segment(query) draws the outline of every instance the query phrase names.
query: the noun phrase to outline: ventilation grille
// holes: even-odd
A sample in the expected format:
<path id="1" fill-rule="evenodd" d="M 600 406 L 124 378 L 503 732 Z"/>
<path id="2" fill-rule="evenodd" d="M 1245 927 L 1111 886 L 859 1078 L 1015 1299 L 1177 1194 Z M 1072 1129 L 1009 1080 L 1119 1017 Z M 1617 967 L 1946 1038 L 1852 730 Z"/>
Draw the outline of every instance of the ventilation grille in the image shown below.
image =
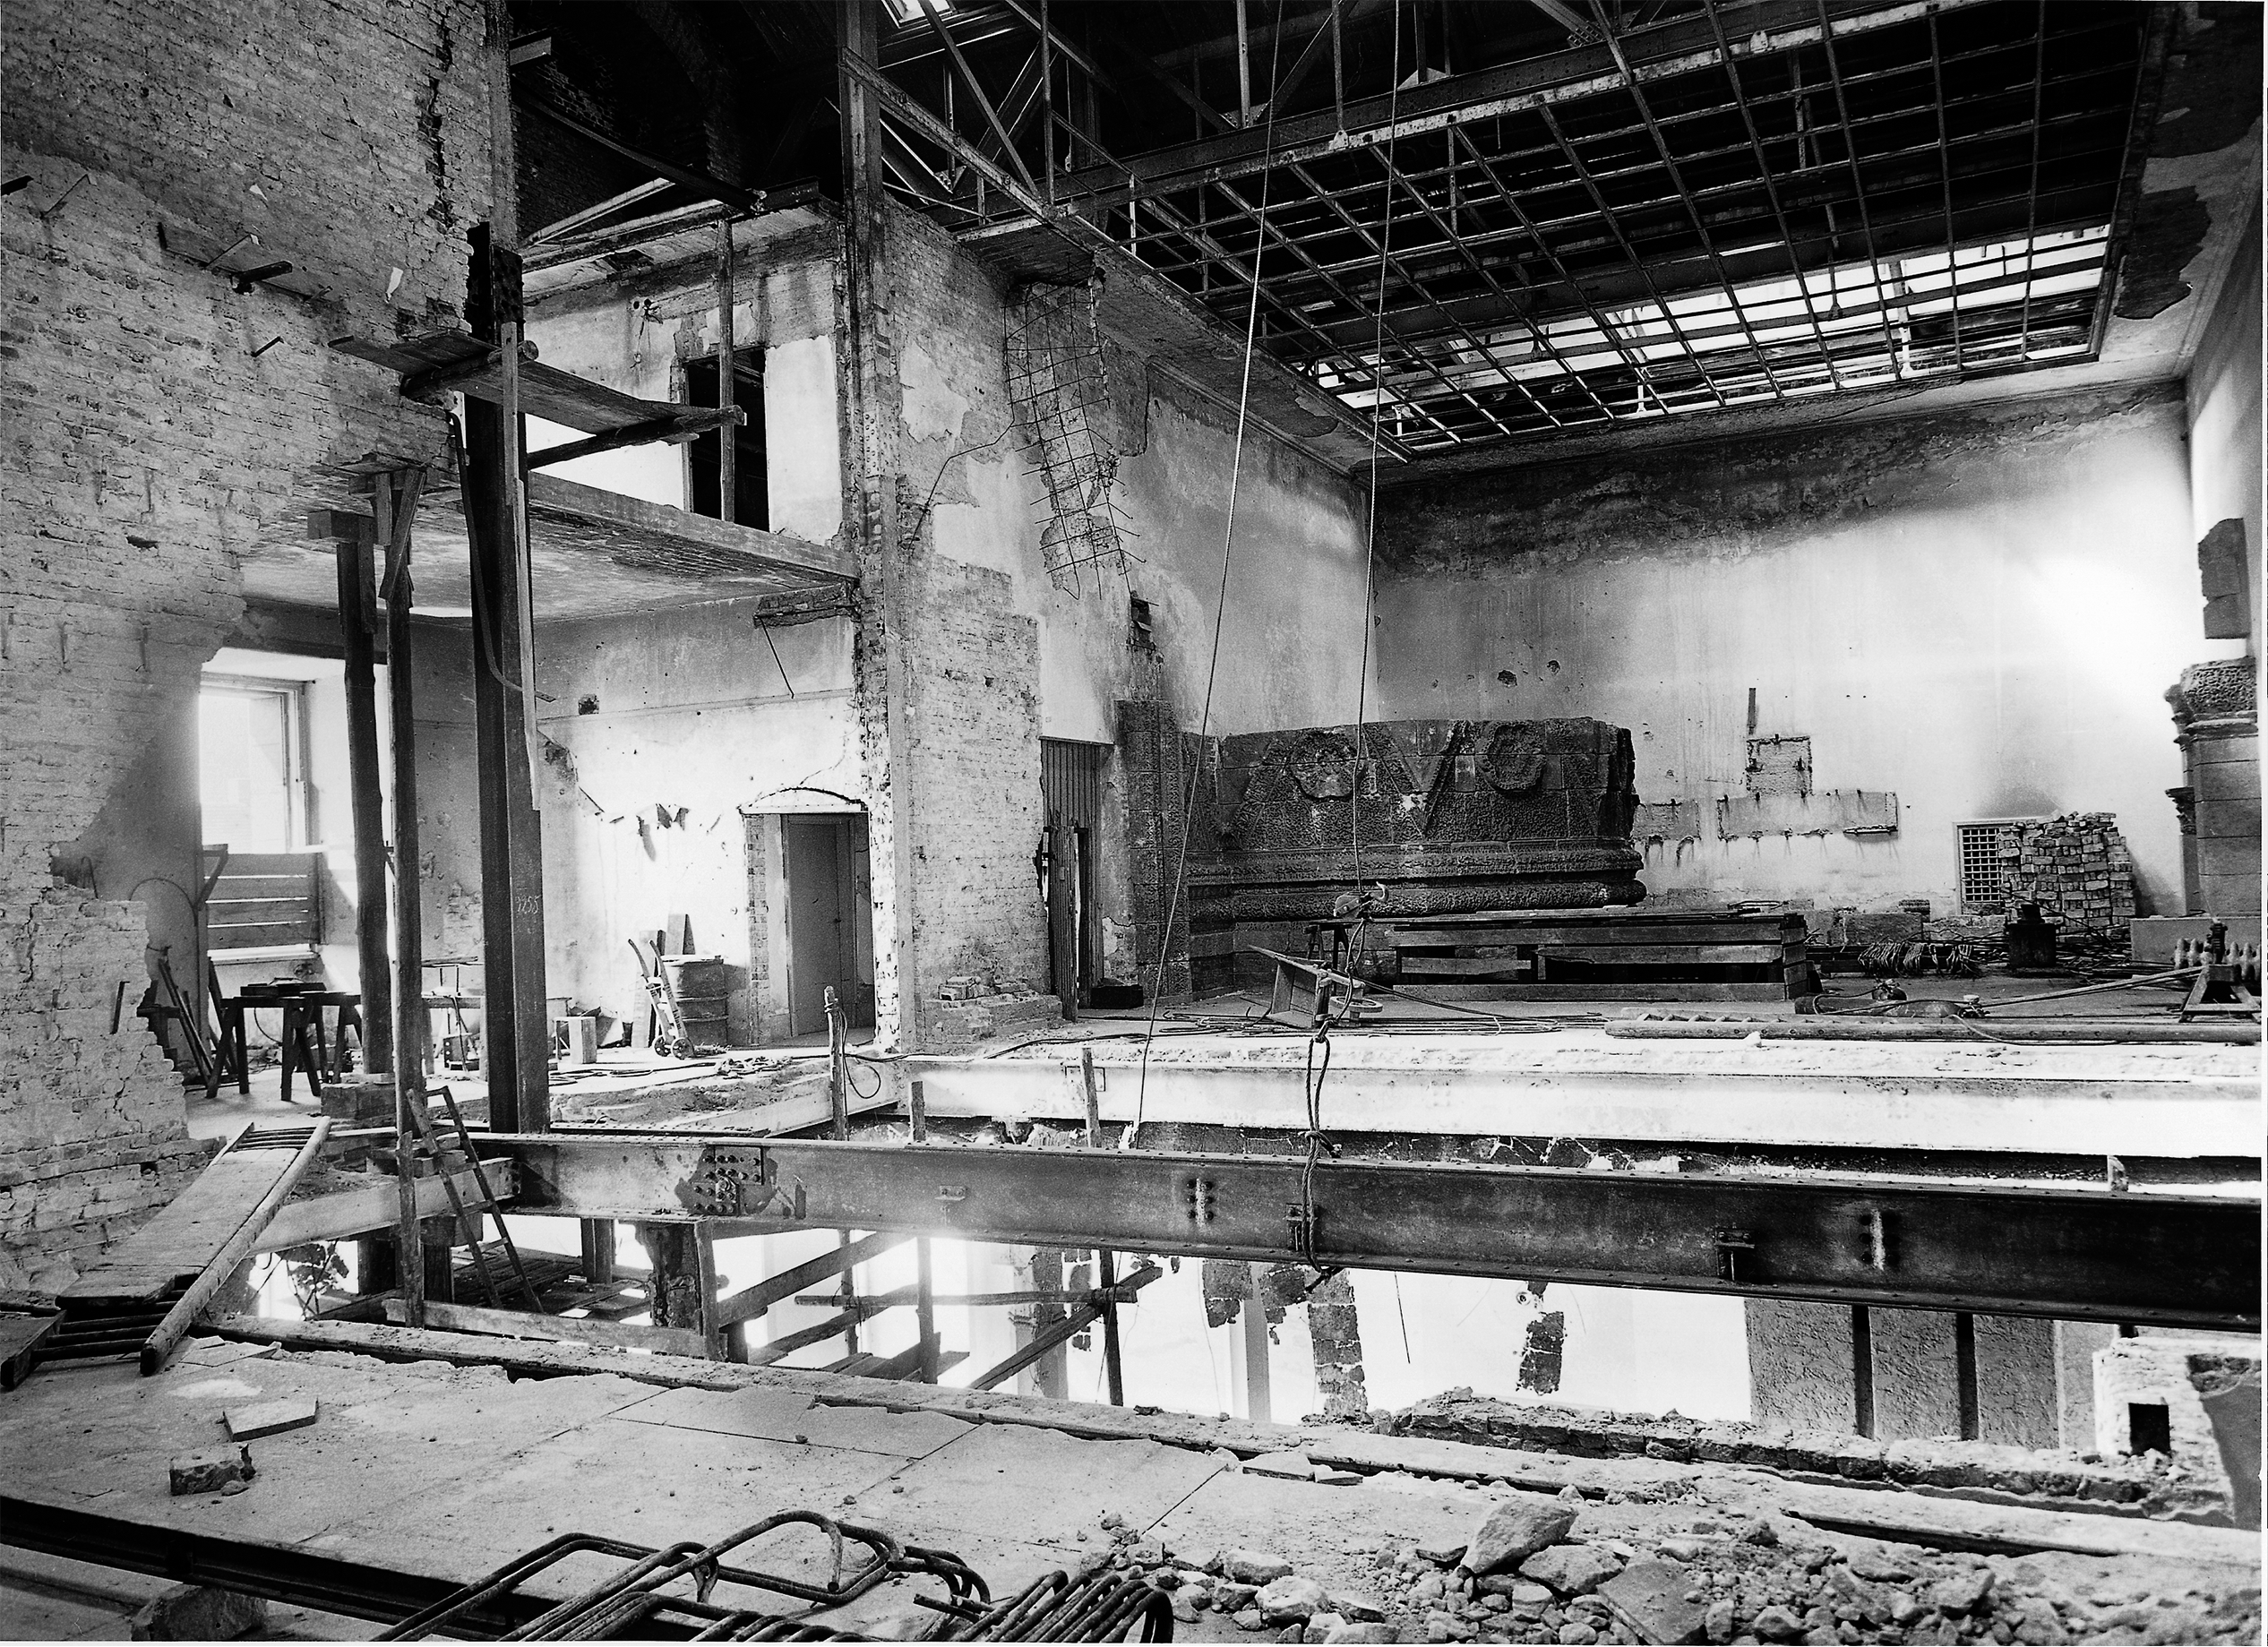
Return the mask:
<path id="1" fill-rule="evenodd" d="M 2006 911 L 2006 879 L 2012 865 L 2003 853 L 2015 845 L 2012 819 L 1956 824 L 1960 898 L 1963 913 L 1971 914 L 2003 914 Z"/>

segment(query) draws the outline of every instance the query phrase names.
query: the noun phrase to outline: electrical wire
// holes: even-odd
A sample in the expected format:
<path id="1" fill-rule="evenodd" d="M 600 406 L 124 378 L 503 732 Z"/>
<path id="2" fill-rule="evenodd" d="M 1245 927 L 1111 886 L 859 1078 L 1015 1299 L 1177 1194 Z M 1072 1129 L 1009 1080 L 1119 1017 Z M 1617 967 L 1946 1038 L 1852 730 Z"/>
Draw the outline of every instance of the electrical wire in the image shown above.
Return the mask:
<path id="1" fill-rule="evenodd" d="M 1208 729 L 1224 625 L 1249 411 L 1270 190 L 1284 0 L 1277 0 L 1270 63 L 1268 102 L 1264 131 L 1263 159 L 1244 346 L 1221 566 L 1206 686 L 1197 735 L 1201 742 Z M 1154 1036 L 1173 929 L 1185 882 L 1194 803 L 1199 765 L 1192 763 L 1185 789 L 1181 830 L 1168 909 L 1159 934 L 1157 960 L 1151 997 L 1150 1033 L 1144 1037 L 1138 1076 L 1135 1121 L 1121 1137 L 1121 1147 L 1129 1147 L 1144 1121 L 1149 1047 Z"/>
<path id="2" fill-rule="evenodd" d="M 1372 405 L 1363 576 L 1361 647 L 1358 670 L 1353 770 L 1350 810 L 1353 880 L 1359 896 L 1363 880 L 1361 819 L 1362 784 L 1367 701 L 1367 683 L 1374 617 L 1374 572 L 1384 390 L 1383 315 L 1394 209 L 1394 149 L 1398 122 L 1400 0 L 1393 0 L 1387 131 L 1382 184 L 1384 217 L 1379 243 L 1374 319 Z M 1357 933 L 1367 934 L 1367 917 Z"/>

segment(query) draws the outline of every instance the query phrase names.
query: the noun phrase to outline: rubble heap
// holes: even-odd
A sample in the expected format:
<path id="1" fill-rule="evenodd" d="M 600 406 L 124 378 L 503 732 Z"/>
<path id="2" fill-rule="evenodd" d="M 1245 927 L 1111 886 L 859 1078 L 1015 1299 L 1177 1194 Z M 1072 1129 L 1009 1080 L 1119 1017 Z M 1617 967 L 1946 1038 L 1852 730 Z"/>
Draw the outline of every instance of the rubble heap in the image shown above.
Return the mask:
<path id="1" fill-rule="evenodd" d="M 1571 1487 L 1556 1497 L 1514 1492 L 1481 1505 L 1463 1543 L 1431 1545 L 1379 1539 L 1363 1547 L 1374 1576 L 1364 1591 L 1274 1552 L 1237 1548 L 1187 1557 L 1105 1516 L 1102 1528 L 1112 1545 L 1087 1561 L 1139 1572 L 1170 1594 L 1181 1634 L 1199 1640 L 1249 1634 L 1287 1643 L 2214 1643 L 2258 1640 L 2262 1619 L 2257 1585 L 2217 1593 L 2165 1586 L 2157 1592 L 2095 1576 L 2068 1558 L 1992 1557 L 1860 1540 L 1834 1542 L 1795 1517 L 1649 1516 L 1645 1526 L 1591 1504 Z"/>

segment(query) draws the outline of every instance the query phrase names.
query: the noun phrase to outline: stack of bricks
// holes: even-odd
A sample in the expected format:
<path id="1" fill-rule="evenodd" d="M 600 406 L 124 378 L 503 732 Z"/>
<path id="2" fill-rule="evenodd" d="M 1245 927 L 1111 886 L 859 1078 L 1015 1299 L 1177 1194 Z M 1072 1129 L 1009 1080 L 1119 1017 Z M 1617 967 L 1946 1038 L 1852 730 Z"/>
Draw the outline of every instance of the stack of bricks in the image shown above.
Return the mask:
<path id="1" fill-rule="evenodd" d="M 2012 825 L 2001 851 L 2012 905 L 2036 902 L 2046 917 L 2060 919 L 2066 932 L 2123 932 L 2136 913 L 2131 858 L 2112 813 L 2071 813 L 2043 822 Z"/>

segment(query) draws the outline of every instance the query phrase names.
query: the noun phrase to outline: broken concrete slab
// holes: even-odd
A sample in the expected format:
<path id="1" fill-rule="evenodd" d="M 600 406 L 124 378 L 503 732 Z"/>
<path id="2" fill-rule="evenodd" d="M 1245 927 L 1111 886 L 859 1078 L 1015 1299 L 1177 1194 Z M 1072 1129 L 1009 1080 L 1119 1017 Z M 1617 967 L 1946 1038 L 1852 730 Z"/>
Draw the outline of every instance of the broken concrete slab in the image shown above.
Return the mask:
<path id="1" fill-rule="evenodd" d="M 1621 1570 L 1625 1564 L 1620 1557 L 1595 1545 L 1559 1544 L 1542 1550 L 1522 1561 L 1516 1569 L 1523 1576 L 1539 1582 L 1563 1595 L 1580 1595 L 1590 1591 Z"/>
<path id="2" fill-rule="evenodd" d="M 128 1618 L 130 1639 L 136 1642 L 213 1641 L 236 1639 L 266 1628 L 269 1604 L 262 1599 L 211 1587 L 185 1584 L 174 1587 L 143 1605 Z"/>
<path id="3" fill-rule="evenodd" d="M 1562 1499 L 1516 1496 L 1492 1505 L 1480 1519 L 1468 1540 L 1461 1564 L 1474 1574 L 1486 1575 L 1515 1566 L 1529 1557 L 1565 1539 L 1574 1526 L 1576 1506 Z"/>
<path id="4" fill-rule="evenodd" d="M 311 1398 L 286 1397 L 224 1410 L 224 1420 L 232 1439 L 241 1443 L 310 1426 L 316 1421 L 319 1412 L 318 1403 Z"/>
<path id="5" fill-rule="evenodd" d="M 1294 1570 L 1292 1562 L 1274 1554 L 1241 1548 L 1224 1551 L 1219 1558 L 1220 1571 L 1227 1577 L 1240 1583 L 1262 1586 L 1291 1575 Z"/>
<path id="6" fill-rule="evenodd" d="M 232 1483 L 248 1482 L 255 1473 L 249 1447 L 239 1445 L 177 1454 L 169 1463 L 170 1492 L 176 1497 L 220 1491 Z"/>
<path id="7" fill-rule="evenodd" d="M 1695 1576 L 1679 1564 L 1652 1557 L 1640 1558 L 1599 1586 L 1598 1593 L 1605 1599 L 1616 1615 L 1645 1642 L 1674 1644 L 1704 1640 L 1706 1624 L 1706 1602 L 1695 1597 Z"/>
<path id="8" fill-rule="evenodd" d="M 1324 1587 L 1311 1579 L 1290 1573 L 1269 1583 L 1259 1590 L 1254 1601 L 1266 1623 L 1273 1625 L 1302 1622 L 1328 1608 L 1329 1598 Z"/>
<path id="9" fill-rule="evenodd" d="M 1281 1452 L 1264 1454 L 1244 1461 L 1242 1468 L 1249 1473 L 1282 1479 L 1306 1480 L 1315 1479 L 1315 1467 L 1304 1454 L 1294 1452 Z"/>

